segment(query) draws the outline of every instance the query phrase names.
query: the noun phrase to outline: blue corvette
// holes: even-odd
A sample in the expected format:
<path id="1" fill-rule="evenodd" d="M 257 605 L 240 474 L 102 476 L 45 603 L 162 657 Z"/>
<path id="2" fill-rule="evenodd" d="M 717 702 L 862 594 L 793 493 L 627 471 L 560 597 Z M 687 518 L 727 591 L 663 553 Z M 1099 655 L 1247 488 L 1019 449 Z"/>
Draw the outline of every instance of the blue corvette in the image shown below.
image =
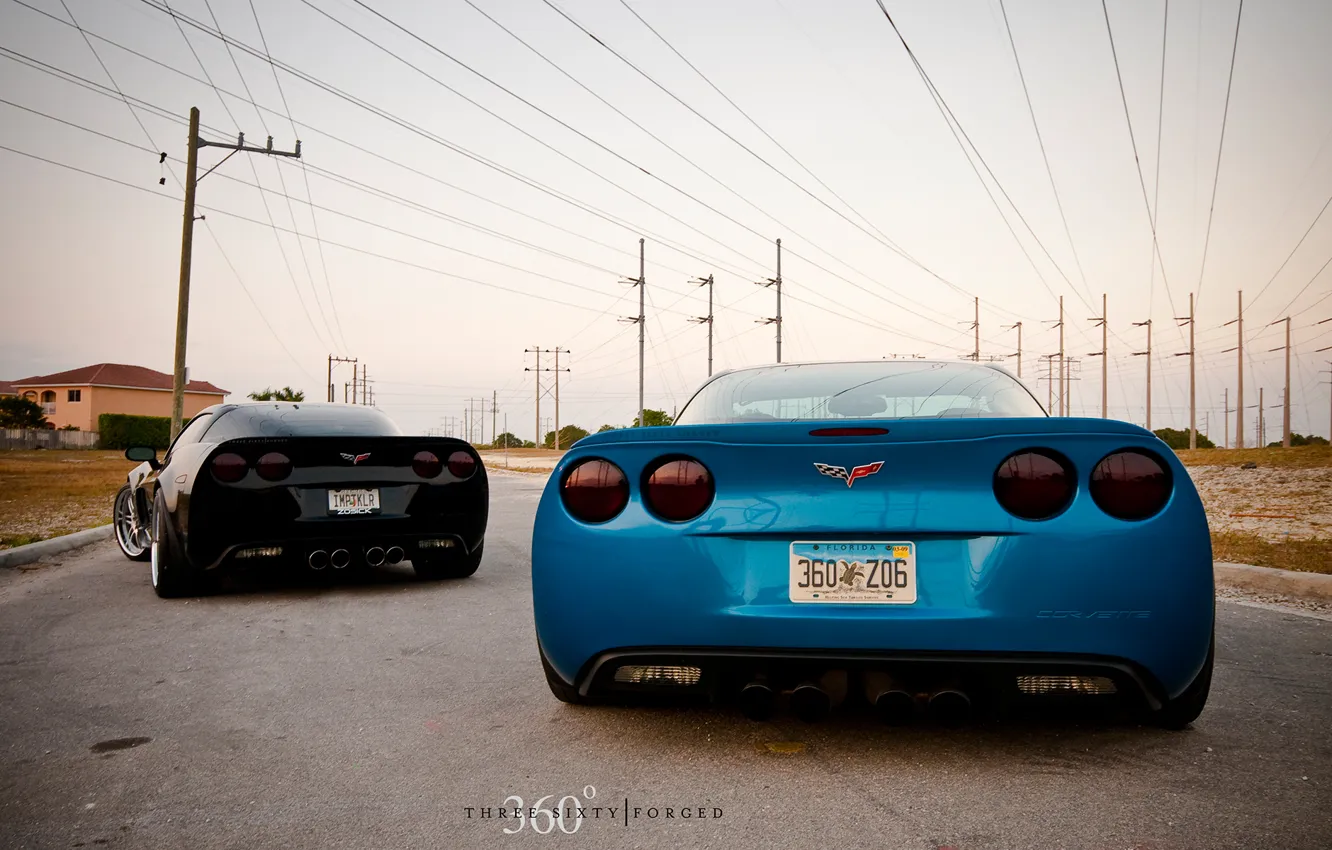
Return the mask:
<path id="1" fill-rule="evenodd" d="M 1049 417 L 1029 391 L 1005 370 L 985 364 L 912 360 L 781 365 L 734 370 L 711 377 L 680 412 L 675 426 L 610 431 L 583 438 L 561 459 L 542 496 L 533 533 L 532 583 L 539 652 L 554 696 L 575 704 L 635 695 L 690 694 L 738 702 L 745 714 L 760 720 L 785 707 L 808 721 L 862 697 L 889 723 L 908 722 L 921 712 L 944 724 L 962 723 L 975 709 L 1030 703 L 1124 704 L 1165 728 L 1183 728 L 1201 713 L 1210 690 L 1214 649 L 1214 589 L 1210 541 L 1204 509 L 1185 469 L 1166 445 L 1145 429 L 1115 420 Z"/>

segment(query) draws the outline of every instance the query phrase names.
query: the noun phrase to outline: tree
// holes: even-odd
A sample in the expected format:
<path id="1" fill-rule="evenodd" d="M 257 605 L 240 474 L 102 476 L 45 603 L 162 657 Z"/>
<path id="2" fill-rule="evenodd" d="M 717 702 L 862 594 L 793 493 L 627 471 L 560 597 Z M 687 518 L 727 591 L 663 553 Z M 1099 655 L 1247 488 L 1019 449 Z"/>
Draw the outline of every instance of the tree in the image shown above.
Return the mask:
<path id="1" fill-rule="evenodd" d="M 257 392 L 251 392 L 248 396 L 251 400 L 260 401 L 275 401 L 302 402 L 306 399 L 303 391 L 294 390 L 288 385 L 279 390 L 274 390 L 270 388 Z"/>
<path id="2" fill-rule="evenodd" d="M 644 413 L 645 422 L 647 427 L 658 426 L 667 426 L 672 425 L 672 418 L 662 410 L 646 409 Z M 639 427 L 639 420 L 636 416 L 631 427 Z"/>
<path id="3" fill-rule="evenodd" d="M 523 446 L 524 441 L 509 432 L 505 432 L 496 437 L 492 444 L 494 448 L 517 448 Z"/>
<path id="4" fill-rule="evenodd" d="M 620 426 L 615 426 L 608 424 L 604 424 L 598 429 L 597 433 L 601 433 L 609 431 L 618 430 Z"/>
<path id="5" fill-rule="evenodd" d="M 1303 435 L 1292 431 L 1290 444 L 1293 447 L 1312 445 L 1329 445 L 1328 439 L 1317 435 Z M 1281 447 L 1281 441 L 1275 441 L 1268 444 L 1269 448 Z"/>
<path id="6" fill-rule="evenodd" d="M 564 425 L 560 430 L 560 449 L 567 449 L 579 440 L 587 436 L 589 432 L 576 425 Z M 542 445 L 547 448 L 553 448 L 555 431 L 546 432 Z"/>
<path id="7" fill-rule="evenodd" d="M 536 448 L 535 442 L 531 441 L 523 441 L 521 448 Z"/>
<path id="8" fill-rule="evenodd" d="M 0 427 L 18 429 L 37 429 L 46 428 L 48 424 L 40 404 L 33 400 L 16 396 L 2 396 L 0 400 Z"/>
<path id="9" fill-rule="evenodd" d="M 1187 449 L 1189 445 L 1189 433 L 1187 429 L 1162 428 L 1152 432 L 1166 443 L 1171 449 L 1178 450 Z M 1196 439 L 1197 448 L 1216 448 L 1216 444 L 1204 434 L 1198 431 Z"/>

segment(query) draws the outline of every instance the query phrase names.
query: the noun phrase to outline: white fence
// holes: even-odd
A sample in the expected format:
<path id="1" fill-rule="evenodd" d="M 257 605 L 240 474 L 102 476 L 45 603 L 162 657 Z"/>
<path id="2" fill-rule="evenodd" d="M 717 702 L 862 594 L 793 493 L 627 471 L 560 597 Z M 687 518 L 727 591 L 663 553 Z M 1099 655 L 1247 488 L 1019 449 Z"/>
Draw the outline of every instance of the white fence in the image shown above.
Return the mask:
<path id="1" fill-rule="evenodd" d="M 65 449 L 94 449 L 98 447 L 99 432 L 70 431 L 43 429 L 0 429 L 0 450 Z"/>

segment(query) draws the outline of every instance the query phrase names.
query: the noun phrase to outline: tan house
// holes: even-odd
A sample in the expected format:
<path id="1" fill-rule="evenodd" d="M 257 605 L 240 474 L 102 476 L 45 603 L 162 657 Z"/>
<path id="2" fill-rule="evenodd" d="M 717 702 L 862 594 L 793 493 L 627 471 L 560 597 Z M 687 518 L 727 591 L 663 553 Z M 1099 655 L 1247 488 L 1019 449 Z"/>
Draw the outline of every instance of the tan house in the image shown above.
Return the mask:
<path id="1" fill-rule="evenodd" d="M 96 431 L 100 414 L 109 413 L 170 417 L 171 413 L 173 381 L 172 375 L 133 365 L 102 363 L 69 371 L 10 382 L 13 393 L 40 403 L 48 421 L 57 429 L 72 425 L 83 431 Z M 187 383 L 184 399 L 184 415 L 186 420 L 205 407 L 222 402 L 228 392 L 207 382 L 194 380 Z"/>

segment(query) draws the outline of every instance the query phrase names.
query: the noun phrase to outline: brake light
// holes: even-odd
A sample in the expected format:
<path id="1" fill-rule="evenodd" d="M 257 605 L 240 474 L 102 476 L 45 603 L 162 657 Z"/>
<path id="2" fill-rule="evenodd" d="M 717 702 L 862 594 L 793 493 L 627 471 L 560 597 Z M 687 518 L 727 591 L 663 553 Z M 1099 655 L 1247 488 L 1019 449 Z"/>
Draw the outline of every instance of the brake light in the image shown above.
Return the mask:
<path id="1" fill-rule="evenodd" d="M 611 462 L 601 459 L 589 459 L 576 464 L 566 472 L 561 487 L 561 496 L 568 511 L 576 518 L 586 522 L 595 523 L 605 522 L 613 518 L 623 510 L 629 500 L 629 488 L 627 479 L 621 469 Z"/>
<path id="2" fill-rule="evenodd" d="M 667 460 L 656 466 L 646 478 L 643 493 L 646 504 L 653 513 L 664 519 L 674 522 L 688 521 L 702 514 L 711 503 L 716 492 L 711 473 L 697 460 L 685 458 Z"/>
<path id="3" fill-rule="evenodd" d="M 261 478 L 270 481 L 281 481 L 289 476 L 293 467 L 292 461 L 286 455 L 276 452 L 270 452 L 260 457 L 255 466 L 256 471 Z"/>
<path id="4" fill-rule="evenodd" d="M 809 432 L 810 436 L 821 437 L 873 436 L 878 436 L 888 434 L 889 430 L 885 428 L 869 427 L 833 427 L 815 429 Z"/>
<path id="5" fill-rule="evenodd" d="M 1074 491 L 1074 478 L 1071 462 L 1051 450 L 1040 449 L 1017 452 L 1005 459 L 995 472 L 993 486 L 997 500 L 1006 511 L 1020 518 L 1031 520 L 1049 519 L 1062 512 L 1071 501 Z"/>
<path id="6" fill-rule="evenodd" d="M 1169 500 L 1173 487 L 1172 477 L 1168 467 L 1156 456 L 1144 450 L 1125 450 L 1110 454 L 1099 462 L 1092 472 L 1090 490 L 1093 500 L 1106 513 L 1122 520 L 1141 520 L 1156 515 Z"/>
<path id="7" fill-rule="evenodd" d="M 433 478 L 439 475 L 444 465 L 435 454 L 429 451 L 420 451 L 413 456 L 412 465 L 413 471 L 422 478 Z"/>
<path id="8" fill-rule="evenodd" d="M 459 479 L 468 479 L 476 470 L 476 459 L 467 452 L 460 450 L 451 454 L 448 460 L 448 467 L 451 474 Z"/>
<path id="9" fill-rule="evenodd" d="M 216 479 L 225 483 L 236 483 L 243 479 L 248 471 L 248 462 L 241 456 L 234 453 L 223 453 L 214 458 L 211 465 L 213 474 Z"/>

